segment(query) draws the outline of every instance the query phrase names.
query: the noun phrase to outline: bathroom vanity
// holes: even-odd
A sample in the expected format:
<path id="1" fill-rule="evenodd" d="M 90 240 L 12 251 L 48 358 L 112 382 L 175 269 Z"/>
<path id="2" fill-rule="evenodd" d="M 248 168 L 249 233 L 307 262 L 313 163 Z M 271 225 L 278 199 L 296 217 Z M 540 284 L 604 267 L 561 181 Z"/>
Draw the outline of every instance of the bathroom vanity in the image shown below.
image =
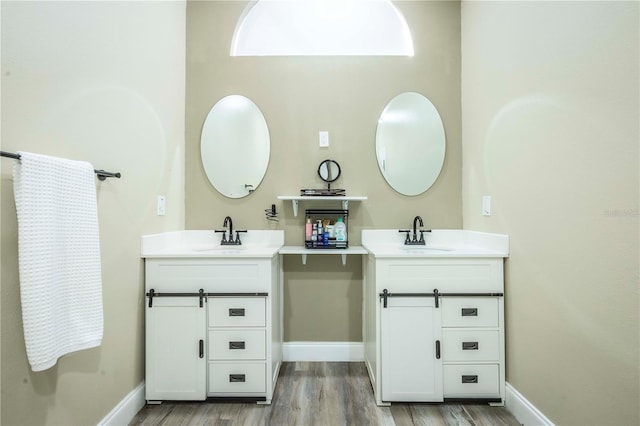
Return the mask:
<path id="1" fill-rule="evenodd" d="M 362 243 L 369 254 L 363 257 L 364 290 L 363 295 L 363 335 L 365 350 L 365 360 L 378 405 L 387 405 L 394 401 L 438 402 L 451 399 L 480 399 L 496 404 L 504 404 L 505 392 L 504 289 L 503 263 L 508 254 L 508 236 L 459 230 L 435 230 L 426 236 L 427 243 L 423 246 L 403 246 L 404 237 L 395 230 L 363 230 Z"/>
<path id="2" fill-rule="evenodd" d="M 404 235 L 396 230 L 363 230 L 362 236 L 363 274 L 363 333 L 365 360 L 378 406 L 395 401 L 436 402 L 453 399 L 478 399 L 504 405 L 505 391 L 504 288 L 503 263 L 509 252 L 508 236 L 460 230 L 435 230 L 425 236 L 426 245 L 404 245 Z M 282 307 L 283 277 L 280 255 L 290 253 L 284 246 L 284 231 L 250 231 L 242 236 L 243 244 L 236 246 L 220 245 L 220 235 L 210 231 L 180 231 L 142 237 L 142 256 L 145 260 L 146 346 L 146 399 L 151 402 L 166 400 L 202 400 L 212 397 L 252 397 L 270 404 L 282 359 Z"/>
<path id="3" fill-rule="evenodd" d="M 252 397 L 270 404 L 282 359 L 282 275 L 278 251 L 284 242 L 284 231 L 249 231 L 242 236 L 243 244 L 235 246 L 220 246 L 220 235 L 210 231 L 180 231 L 142 237 L 142 256 L 145 260 L 146 346 L 146 398 L 150 403 L 165 400 L 203 400 L 210 397 Z"/>

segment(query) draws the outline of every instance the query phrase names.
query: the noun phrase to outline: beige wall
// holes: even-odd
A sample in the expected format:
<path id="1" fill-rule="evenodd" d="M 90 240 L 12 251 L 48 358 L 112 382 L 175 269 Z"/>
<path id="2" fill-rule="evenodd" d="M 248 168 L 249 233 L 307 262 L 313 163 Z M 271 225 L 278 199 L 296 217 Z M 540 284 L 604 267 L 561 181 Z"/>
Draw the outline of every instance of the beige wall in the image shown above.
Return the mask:
<path id="1" fill-rule="evenodd" d="M 246 2 L 189 2 L 185 19 L 185 4 L 136 2 L 2 2 L 2 149 L 31 151 L 91 161 L 95 166 L 124 173 L 122 179 L 98 183 L 105 310 L 105 336 L 102 347 L 67 356 L 43 374 L 29 372 L 22 338 L 17 261 L 17 228 L 11 178 L 12 160 L 2 159 L 0 194 L 1 282 L 0 289 L 2 424 L 95 424 L 143 379 L 142 265 L 139 258 L 139 235 L 175 229 L 211 229 L 221 227 L 223 217 L 230 214 L 239 228 L 285 229 L 287 244 L 300 244 L 303 219 L 293 217 L 290 204 L 277 203 L 277 195 L 294 195 L 302 187 L 321 186 L 315 171 L 324 158 L 337 159 L 345 173 L 338 183 L 352 195 L 368 195 L 369 201 L 351 204 L 351 241 L 357 245 L 361 228 L 404 228 L 417 213 L 433 228 L 460 228 L 474 229 L 510 234 L 511 256 L 507 263 L 507 380 L 557 424 L 639 424 L 638 211 L 638 2 L 464 2 L 462 8 L 462 40 L 459 2 L 397 2 L 414 34 L 415 58 L 229 58 L 228 51 L 235 23 Z M 358 256 L 349 257 L 346 267 L 334 256 L 314 256 L 303 267 L 298 256 L 285 256 L 285 341 L 361 341 L 361 269 Z M 388 187 L 377 168 L 374 150 L 375 124 L 386 102 L 403 91 L 418 91 L 430 98 L 442 115 L 448 140 L 445 167 L 435 186 L 421 197 L 403 197 Z M 219 195 L 207 181 L 199 160 L 199 135 L 205 116 L 216 101 L 229 94 L 247 95 L 264 111 L 272 141 L 270 165 L 262 185 L 248 198 L 232 200 Z M 480 216 L 480 196 L 493 195 L 493 216 Z M 155 217 L 155 196 L 167 195 L 168 215 Z M 266 222 L 263 211 L 273 203 L 278 204 L 280 223 Z M 329 130 L 332 144 L 327 150 L 317 147 L 317 131 Z M 187 37 L 186 127 L 183 121 L 185 33 Z"/>
<path id="2" fill-rule="evenodd" d="M 639 227 L 639 21 L 638 2 L 464 2 L 462 6 L 463 204 L 464 228 L 510 234 L 511 250 L 506 273 L 507 381 L 556 424 L 633 425 L 639 424 L 639 319 L 638 315 Z M 492 216 L 484 218 L 481 214 L 481 195 L 493 196 Z"/>
<path id="3" fill-rule="evenodd" d="M 26 357 L 22 333 L 17 258 L 17 222 L 13 197 L 12 160 L 3 158 L 1 180 L 1 279 L 2 417 L 0 423 L 4 425 L 81 425 L 96 424 L 144 379 L 143 358 L 143 271 L 139 253 L 139 235 L 183 228 L 184 224 L 184 64 L 185 4 L 179 2 L 12 2 L 2 1 L 2 150 L 14 152 L 20 150 L 90 161 L 95 167 L 122 173 L 122 178 L 97 183 L 103 273 L 104 337 L 101 347 L 75 353 L 61 358 L 55 366 L 43 372 L 31 372 Z M 162 218 L 155 216 L 155 198 L 158 193 L 167 196 L 167 215 Z"/>
<path id="4" fill-rule="evenodd" d="M 316 175 L 318 164 L 328 157 L 340 162 L 343 172 L 335 187 L 346 188 L 348 195 L 366 195 L 369 199 L 361 203 L 350 203 L 350 243 L 359 244 L 361 228 L 399 228 L 409 226 L 415 215 L 420 214 L 429 228 L 459 228 L 461 223 L 460 74 L 460 6 L 458 2 L 397 2 L 414 34 L 415 57 L 229 57 L 230 44 L 236 23 L 247 2 L 206 2 L 192 1 L 187 8 L 186 183 L 186 226 L 190 229 L 220 229 L 224 217 L 229 214 L 237 227 L 253 229 L 285 229 L 286 245 L 301 245 L 303 236 L 303 216 L 293 217 L 291 204 L 278 202 L 277 195 L 298 195 L 300 188 L 321 187 L 323 183 Z M 310 256 L 306 266 L 302 266 L 300 256 L 285 256 L 285 341 L 361 341 L 361 292 L 362 274 L 359 256 L 349 257 L 345 268 L 337 256 Z M 419 91 L 432 101 L 443 118 L 447 140 L 447 151 L 444 169 L 435 185 L 425 194 L 414 197 L 401 196 L 388 186 L 378 169 L 374 148 L 377 121 L 388 100 L 405 91 Z M 219 99 L 230 94 L 241 94 L 253 100 L 265 116 L 271 136 L 271 158 L 265 178 L 254 194 L 242 199 L 228 199 L 218 193 L 209 183 L 200 164 L 200 134 L 206 114 Z M 265 220 L 264 209 L 277 204 L 280 220 L 276 225 Z M 318 133 L 321 129 L 330 131 L 330 148 L 318 148 Z M 324 207 L 340 208 L 335 203 Z"/>

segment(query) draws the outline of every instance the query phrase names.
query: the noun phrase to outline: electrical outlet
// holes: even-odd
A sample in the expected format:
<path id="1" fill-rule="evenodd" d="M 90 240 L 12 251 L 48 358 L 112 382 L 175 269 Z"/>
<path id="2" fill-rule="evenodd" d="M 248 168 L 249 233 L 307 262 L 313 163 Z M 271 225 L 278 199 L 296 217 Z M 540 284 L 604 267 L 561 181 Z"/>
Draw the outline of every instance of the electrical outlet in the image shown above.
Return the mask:
<path id="1" fill-rule="evenodd" d="M 157 198 L 157 215 L 160 216 L 164 216 L 166 212 L 166 200 L 165 196 L 159 195 Z"/>
<path id="2" fill-rule="evenodd" d="M 329 132 L 327 131 L 320 131 L 319 134 L 319 146 L 322 147 L 328 147 L 329 145 Z"/>
<path id="3" fill-rule="evenodd" d="M 483 196 L 482 199 L 482 214 L 485 216 L 490 216 L 491 214 L 491 196 Z"/>

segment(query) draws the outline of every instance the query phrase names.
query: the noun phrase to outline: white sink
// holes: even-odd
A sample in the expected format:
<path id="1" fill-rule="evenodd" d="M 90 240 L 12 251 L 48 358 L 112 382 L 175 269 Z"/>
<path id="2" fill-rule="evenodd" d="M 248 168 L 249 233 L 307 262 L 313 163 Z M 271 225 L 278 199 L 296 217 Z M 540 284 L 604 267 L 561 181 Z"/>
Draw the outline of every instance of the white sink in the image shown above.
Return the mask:
<path id="1" fill-rule="evenodd" d="M 242 245 L 221 245 L 221 234 L 216 233 L 212 230 L 187 230 L 142 236 L 141 242 L 141 257 L 145 258 L 170 257 L 191 257 L 195 258 L 210 257 L 273 257 L 284 244 L 284 231 L 278 230 L 271 231 L 261 230 L 249 230 L 241 235 Z"/>
<path id="2" fill-rule="evenodd" d="M 223 245 L 217 244 L 219 245 L 207 246 L 196 246 L 191 248 L 192 250 L 197 252 L 212 251 L 225 251 L 234 252 L 242 250 L 246 250 L 247 246 L 245 245 Z"/>
<path id="3" fill-rule="evenodd" d="M 426 246 L 416 245 L 404 245 L 397 248 L 400 249 L 399 250 L 406 253 L 418 254 L 423 253 L 427 254 L 434 251 L 437 252 L 448 251 L 452 251 L 455 249 L 451 247 L 444 247 L 440 246 L 438 247 L 434 246 L 430 246 L 424 245 Z"/>
<path id="4" fill-rule="evenodd" d="M 406 235 L 395 230 L 362 230 L 362 246 L 376 257 L 497 257 L 508 257 L 509 251 L 509 239 L 507 235 L 485 233 L 463 230 L 434 230 L 424 234 L 426 245 L 404 245 Z"/>

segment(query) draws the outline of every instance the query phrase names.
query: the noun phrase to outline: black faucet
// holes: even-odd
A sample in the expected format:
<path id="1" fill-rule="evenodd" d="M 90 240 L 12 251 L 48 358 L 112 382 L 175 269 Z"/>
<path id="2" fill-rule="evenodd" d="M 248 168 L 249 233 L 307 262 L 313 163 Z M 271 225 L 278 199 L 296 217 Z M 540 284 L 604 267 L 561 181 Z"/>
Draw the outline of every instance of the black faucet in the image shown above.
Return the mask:
<path id="1" fill-rule="evenodd" d="M 406 233 L 406 238 L 404 242 L 405 245 L 425 245 L 424 232 L 431 232 L 431 230 L 426 230 L 422 229 L 423 225 L 424 227 L 423 220 L 420 216 L 415 216 L 413 223 L 413 230 L 409 229 L 400 229 L 399 232 L 402 233 Z M 418 240 L 418 231 L 420 232 L 420 237 Z M 412 232 L 412 238 L 410 238 L 410 233 Z M 421 229 L 418 229 L 418 222 Z"/>
<path id="2" fill-rule="evenodd" d="M 235 230 L 235 240 L 234 237 L 234 233 L 233 224 L 232 220 L 230 216 L 226 216 L 224 219 L 223 225 L 226 229 L 219 230 L 215 230 L 216 233 L 222 233 L 221 245 L 242 245 L 240 237 L 240 233 L 246 233 L 248 230 Z M 229 238 L 226 237 L 227 231 Z"/>
<path id="3" fill-rule="evenodd" d="M 421 228 L 424 226 L 422 217 L 420 216 L 415 216 L 414 220 L 413 221 L 413 242 L 417 242 L 418 241 L 417 236 L 417 222 L 418 224 L 418 221 Z M 421 231 L 421 240 L 423 240 L 423 236 Z"/>
<path id="4" fill-rule="evenodd" d="M 223 227 L 227 228 L 228 226 L 229 237 L 229 241 L 232 242 L 233 242 L 233 225 L 232 220 L 230 216 L 227 216 L 224 218 Z M 223 236 L 223 240 L 224 242 L 224 238 Z"/>

